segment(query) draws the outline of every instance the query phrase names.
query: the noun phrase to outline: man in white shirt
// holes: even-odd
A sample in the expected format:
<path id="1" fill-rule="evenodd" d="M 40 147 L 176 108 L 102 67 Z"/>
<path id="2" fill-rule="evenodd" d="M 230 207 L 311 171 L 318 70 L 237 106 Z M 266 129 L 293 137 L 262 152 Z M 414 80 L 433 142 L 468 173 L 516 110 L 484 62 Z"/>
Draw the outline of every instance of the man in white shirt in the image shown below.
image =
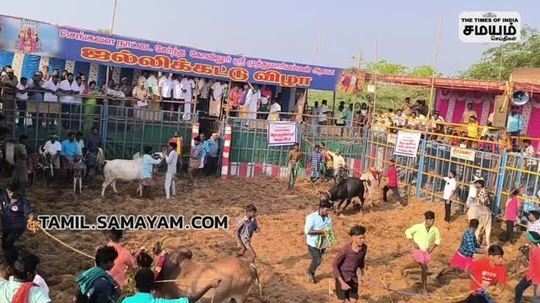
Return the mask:
<path id="1" fill-rule="evenodd" d="M 47 156 L 51 157 L 51 160 L 55 168 L 59 168 L 60 166 L 59 156 L 62 149 L 62 146 L 58 139 L 56 135 L 54 135 L 50 137 L 50 138 L 45 144 L 42 149 L 46 156 Z"/>
<path id="2" fill-rule="evenodd" d="M 158 85 L 158 81 L 154 73 L 150 73 L 150 74 L 145 81 L 145 86 L 149 91 L 151 96 L 158 96 L 159 98 L 160 94 Z"/>
<path id="3" fill-rule="evenodd" d="M 281 106 L 275 99 L 271 101 L 273 102 L 272 103 L 270 107 L 269 114 L 267 119 L 270 121 L 279 121 L 280 119 Z"/>
<path id="4" fill-rule="evenodd" d="M 17 93 L 16 91 L 16 96 L 17 100 L 26 101 L 28 100 L 28 95 L 27 91 L 28 87 L 28 82 L 27 78 L 23 77 L 19 80 L 21 81 L 16 85 Z"/>
<path id="5" fill-rule="evenodd" d="M 15 302 L 13 299 L 20 288 L 23 287 L 24 283 L 29 283 L 33 282 L 36 272 L 36 265 L 34 259 L 38 257 L 31 255 L 24 257 L 18 256 L 12 267 L 12 274 L 7 281 L 2 277 L 0 277 L 0 302 Z M 52 301 L 42 288 L 38 286 L 31 286 L 27 297 L 22 299 L 21 302 L 36 303 L 49 303 Z"/>
<path id="6" fill-rule="evenodd" d="M 174 102 L 171 107 L 171 111 L 177 112 L 180 106 L 184 99 L 184 93 L 183 95 L 181 84 L 180 77 L 176 75 L 172 75 L 172 95 Z"/>
<path id="7" fill-rule="evenodd" d="M 245 106 L 247 110 L 247 116 L 246 114 L 247 119 L 251 119 L 255 120 L 257 116 L 257 114 L 258 104 L 261 97 L 261 93 L 259 89 L 255 86 L 251 86 L 251 84 L 250 83 L 250 88 L 246 96 Z"/>
<path id="8" fill-rule="evenodd" d="M 203 87 L 205 86 L 206 82 L 207 81 L 203 78 L 197 78 L 195 79 L 196 85 L 196 90 L 195 97 L 198 98 L 201 96 Z"/>
<path id="9" fill-rule="evenodd" d="M 529 212 L 527 216 L 528 221 L 529 221 L 527 225 L 527 231 L 530 231 L 540 233 L 540 211 L 536 210 L 533 210 Z"/>
<path id="10" fill-rule="evenodd" d="M 322 100 L 322 104 L 319 109 L 319 124 L 325 125 L 326 123 L 327 125 L 328 113 L 330 111 L 327 105 L 327 100 Z"/>
<path id="11" fill-rule="evenodd" d="M 183 119 L 186 120 L 190 120 L 191 118 L 191 110 L 193 95 L 193 89 L 195 88 L 195 84 L 193 80 L 193 79 L 185 77 L 181 80 L 180 86 L 184 97 L 184 102 Z"/>
<path id="12" fill-rule="evenodd" d="M 44 101 L 47 102 L 58 102 L 58 98 L 56 94 L 56 92 L 58 89 L 58 82 L 59 78 L 58 75 L 53 75 L 50 80 L 46 81 L 42 88 L 47 91 L 44 95 Z"/>
<path id="13" fill-rule="evenodd" d="M 163 110 L 171 110 L 170 102 L 172 95 L 173 86 L 173 82 L 170 75 L 167 77 L 164 73 L 160 78 L 158 83 L 161 99 L 162 97 L 161 108 Z"/>
<path id="14" fill-rule="evenodd" d="M 225 84 L 223 84 L 219 81 L 216 81 L 211 87 L 212 92 L 209 107 L 209 115 L 211 116 L 218 117 L 220 116 L 221 108 L 221 102 L 224 92 Z"/>
<path id="15" fill-rule="evenodd" d="M 176 142 L 169 142 L 168 150 L 168 154 L 166 156 L 165 160 L 167 165 L 167 169 L 165 179 L 165 189 L 166 199 L 169 200 L 171 195 L 176 196 L 175 182 L 175 178 L 177 170 L 177 166 L 178 156 L 177 151 L 176 153 L 177 146 Z"/>
<path id="16" fill-rule="evenodd" d="M 68 73 L 67 77 L 65 80 L 61 81 L 58 87 L 58 91 L 63 95 L 60 98 L 60 102 L 63 103 L 67 104 L 71 104 L 78 103 L 76 102 L 81 100 L 80 99 L 76 100 L 73 96 L 80 93 L 80 89 L 79 86 L 75 80 L 74 82 L 74 78 L 72 73 Z"/>

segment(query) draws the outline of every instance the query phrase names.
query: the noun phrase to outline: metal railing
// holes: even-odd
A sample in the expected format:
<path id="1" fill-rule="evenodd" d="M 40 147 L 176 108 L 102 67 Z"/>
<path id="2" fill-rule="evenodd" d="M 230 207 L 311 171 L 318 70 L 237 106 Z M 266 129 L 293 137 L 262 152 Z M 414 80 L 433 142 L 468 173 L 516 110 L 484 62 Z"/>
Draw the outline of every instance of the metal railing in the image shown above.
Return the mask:
<path id="1" fill-rule="evenodd" d="M 112 105 L 110 100 L 120 101 L 118 99 L 100 96 L 82 97 L 82 103 L 76 104 L 23 100 L 17 100 L 13 95 L 5 94 L 0 97 L 5 118 L 5 123 L 10 129 L 11 137 L 14 139 L 25 133 L 29 138 L 28 142 L 35 150 L 47 141 L 50 135 L 57 134 L 62 140 L 70 132 L 82 132 L 84 136 L 88 135 L 93 127 L 98 127 L 107 158 L 131 158 L 134 153 L 141 152 L 145 145 L 151 146 L 153 150 L 159 150 L 177 131 L 183 138 L 183 142 L 187 142 L 184 148 L 184 157 L 189 154 L 193 122 L 198 118 L 196 114 L 187 119 L 181 110 L 176 111 L 156 110 L 118 105 Z"/>

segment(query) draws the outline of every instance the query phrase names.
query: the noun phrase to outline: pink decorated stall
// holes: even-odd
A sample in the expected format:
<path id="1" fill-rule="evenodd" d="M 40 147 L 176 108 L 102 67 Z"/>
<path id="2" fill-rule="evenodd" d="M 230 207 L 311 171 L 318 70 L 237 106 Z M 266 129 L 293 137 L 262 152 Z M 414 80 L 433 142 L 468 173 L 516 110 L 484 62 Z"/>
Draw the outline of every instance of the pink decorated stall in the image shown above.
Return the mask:
<path id="1" fill-rule="evenodd" d="M 436 90 L 436 99 L 435 108 L 446 121 L 453 123 L 463 123 L 462 117 L 468 103 L 473 104 L 473 109 L 479 118 L 480 125 L 486 125 L 489 114 L 494 111 L 494 106 L 496 93 L 472 91 L 458 90 L 442 88 Z"/>

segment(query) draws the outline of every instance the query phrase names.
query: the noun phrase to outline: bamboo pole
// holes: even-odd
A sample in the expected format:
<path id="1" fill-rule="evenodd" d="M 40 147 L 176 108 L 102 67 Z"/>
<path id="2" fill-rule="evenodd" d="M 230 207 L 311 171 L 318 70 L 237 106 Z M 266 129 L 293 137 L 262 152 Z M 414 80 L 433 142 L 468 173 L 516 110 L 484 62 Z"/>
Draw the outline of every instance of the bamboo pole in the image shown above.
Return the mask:
<path id="1" fill-rule="evenodd" d="M 436 37 L 436 44 L 434 52 L 433 70 L 431 80 L 431 84 L 429 101 L 428 108 L 428 117 L 431 117 L 433 109 L 435 105 L 435 84 L 436 68 L 438 59 L 438 55 L 441 41 L 442 31 L 443 18 L 441 17 L 439 21 L 438 31 Z"/>

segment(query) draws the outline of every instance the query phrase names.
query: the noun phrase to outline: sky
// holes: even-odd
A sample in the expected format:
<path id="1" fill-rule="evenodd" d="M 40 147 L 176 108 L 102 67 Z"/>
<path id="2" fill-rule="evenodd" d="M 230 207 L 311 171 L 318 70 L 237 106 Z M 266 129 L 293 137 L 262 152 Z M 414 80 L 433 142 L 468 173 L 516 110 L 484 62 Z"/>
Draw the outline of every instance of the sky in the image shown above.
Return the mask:
<path id="1" fill-rule="evenodd" d="M 336 67 L 351 67 L 354 63 L 353 57 L 361 57 L 364 62 L 380 59 L 409 66 L 435 65 L 436 69 L 449 76 L 455 75 L 480 59 L 483 51 L 494 45 L 462 43 L 458 37 L 458 15 L 464 11 L 518 11 L 524 24 L 540 30 L 540 19 L 537 15 L 540 10 L 540 0 L 503 1 L 499 0 L 420 0 L 398 1 L 381 0 L 373 1 L 351 0 L 279 0 L 265 1 L 243 0 L 118 0 L 117 15 L 114 30 L 115 34 L 200 48 L 205 50 L 225 52 L 231 54 Z M 19 1 L 1 0 L 0 14 L 9 15 L 94 30 L 111 28 L 113 0 L 23 0 Z"/>

